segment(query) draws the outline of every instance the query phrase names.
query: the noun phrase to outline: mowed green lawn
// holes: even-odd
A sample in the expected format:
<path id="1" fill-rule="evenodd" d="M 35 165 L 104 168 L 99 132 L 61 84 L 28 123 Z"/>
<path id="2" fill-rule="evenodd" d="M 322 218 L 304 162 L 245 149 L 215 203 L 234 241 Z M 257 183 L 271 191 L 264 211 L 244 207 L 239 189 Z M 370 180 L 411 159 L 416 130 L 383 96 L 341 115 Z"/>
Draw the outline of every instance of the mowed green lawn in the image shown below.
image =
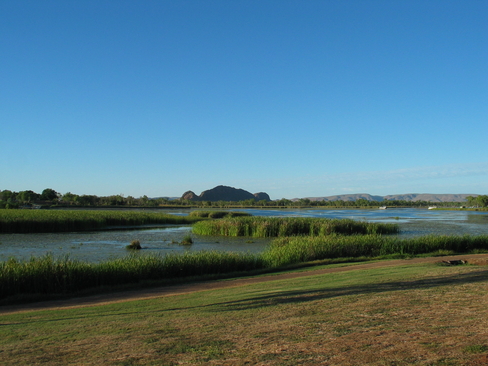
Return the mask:
<path id="1" fill-rule="evenodd" d="M 0 315 L 0 365 L 296 365 L 484 365 L 488 359 L 488 266 L 443 266 L 436 264 L 411 264 L 405 266 L 389 267 L 316 275 L 294 279 L 280 280 L 232 288 L 80 308 L 35 311 Z"/>

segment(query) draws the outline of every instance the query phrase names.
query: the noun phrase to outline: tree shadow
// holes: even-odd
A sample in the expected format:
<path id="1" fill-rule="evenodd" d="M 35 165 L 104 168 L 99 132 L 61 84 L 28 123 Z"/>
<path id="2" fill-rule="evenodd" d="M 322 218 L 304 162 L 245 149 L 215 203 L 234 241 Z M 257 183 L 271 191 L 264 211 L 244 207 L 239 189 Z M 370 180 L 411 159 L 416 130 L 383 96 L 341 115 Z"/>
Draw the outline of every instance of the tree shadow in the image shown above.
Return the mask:
<path id="1" fill-rule="evenodd" d="M 204 305 L 145 310 L 139 307 L 133 311 L 120 311 L 120 309 L 105 313 L 80 314 L 79 316 L 60 316 L 59 318 L 39 319 L 32 319 L 16 322 L 0 323 L 0 326 L 6 326 L 36 323 L 106 317 L 148 314 L 156 314 L 169 313 L 173 311 L 182 311 L 196 309 L 206 309 L 211 312 L 226 312 L 255 309 L 275 306 L 279 304 L 305 303 L 330 298 L 334 298 L 342 296 L 392 292 L 400 290 L 428 289 L 451 285 L 454 286 L 472 283 L 483 282 L 488 282 L 488 270 L 479 270 L 474 272 L 464 273 L 458 273 L 447 276 L 439 277 L 431 277 L 414 280 L 396 281 L 358 285 L 319 289 L 320 290 L 307 290 L 279 291 L 277 293 L 251 297 L 241 300 L 215 302 Z M 201 294 L 202 300 L 205 296 L 203 291 Z"/>
<path id="2" fill-rule="evenodd" d="M 213 304 L 215 312 L 244 310 L 274 306 L 280 304 L 303 303 L 330 298 L 334 298 L 342 296 L 392 292 L 400 290 L 429 289 L 445 286 L 455 286 L 472 283 L 483 282 L 488 282 L 488 273 L 485 269 L 479 271 L 461 274 L 454 274 L 449 276 L 424 278 L 416 280 L 395 281 L 389 282 L 346 286 L 339 288 L 326 288 L 318 290 L 307 290 L 281 291 L 275 294 L 269 294 L 253 297 L 248 297 L 244 300 L 231 301 Z"/>

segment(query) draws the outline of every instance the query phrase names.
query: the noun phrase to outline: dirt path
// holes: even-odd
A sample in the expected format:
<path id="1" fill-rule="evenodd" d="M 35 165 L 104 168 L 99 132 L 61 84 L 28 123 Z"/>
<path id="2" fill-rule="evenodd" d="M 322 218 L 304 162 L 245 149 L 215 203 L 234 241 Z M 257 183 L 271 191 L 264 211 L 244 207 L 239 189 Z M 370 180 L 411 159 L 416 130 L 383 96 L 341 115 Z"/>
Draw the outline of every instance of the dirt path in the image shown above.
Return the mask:
<path id="1" fill-rule="evenodd" d="M 0 306 L 0 314 L 5 314 L 38 310 L 51 310 L 65 308 L 73 308 L 93 306 L 122 302 L 171 296 L 196 292 L 228 288 L 243 286 L 251 284 L 260 283 L 278 280 L 291 279 L 322 274 L 340 272 L 405 265 L 409 264 L 430 263 L 463 259 L 471 264 L 488 265 L 488 254 L 477 254 L 475 255 L 462 255 L 443 257 L 413 258 L 414 259 L 381 261 L 370 263 L 346 265 L 342 267 L 326 268 L 305 270 L 301 268 L 300 272 L 292 272 L 276 274 L 272 274 L 256 277 L 248 277 L 225 280 L 211 281 L 161 287 L 104 294 L 61 300 L 47 301 L 30 304 L 26 304 L 11 306 Z"/>

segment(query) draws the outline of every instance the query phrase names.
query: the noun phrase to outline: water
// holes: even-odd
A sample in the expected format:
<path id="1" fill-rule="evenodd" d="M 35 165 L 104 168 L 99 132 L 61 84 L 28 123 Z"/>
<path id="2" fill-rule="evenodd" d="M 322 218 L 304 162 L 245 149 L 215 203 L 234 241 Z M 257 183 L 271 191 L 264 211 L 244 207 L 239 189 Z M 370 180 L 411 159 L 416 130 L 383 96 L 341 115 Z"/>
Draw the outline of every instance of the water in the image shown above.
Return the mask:
<path id="1" fill-rule="evenodd" d="M 254 253 L 263 251 L 270 239 L 208 237 L 192 235 L 193 245 L 179 245 L 183 238 L 191 232 L 191 226 L 165 226 L 154 228 L 141 228 L 134 230 L 119 230 L 65 233 L 19 234 L 0 234 L 0 261 L 6 260 L 12 257 L 25 260 L 33 256 L 41 256 L 51 252 L 55 257 L 67 255 L 71 258 L 91 262 L 96 262 L 123 257 L 128 253 L 125 247 L 133 240 L 139 240 L 143 248 L 138 254 L 164 254 L 173 252 L 180 253 L 187 251 L 212 250 L 249 252 Z M 259 216 L 345 218 L 371 222 L 397 223 L 401 230 L 400 237 L 408 237 L 432 234 L 460 235 L 465 234 L 477 235 L 488 234 L 488 212 L 430 210 L 409 208 L 380 210 L 376 209 L 294 209 L 272 210 L 246 209 L 238 210 Z M 179 210 L 176 214 L 187 215 L 191 210 Z M 168 213 L 175 214 L 175 211 L 168 210 Z"/>
<path id="2" fill-rule="evenodd" d="M 458 235 L 469 234 L 473 235 L 488 234 L 488 212 L 465 211 L 432 210 L 411 208 L 400 208 L 396 209 L 378 210 L 380 209 L 337 209 L 333 210 L 313 209 L 260 210 L 242 210 L 250 213 L 254 215 L 266 216 L 299 217 L 314 217 L 340 219 L 351 219 L 370 222 L 391 223 L 395 223 L 399 225 L 401 232 L 399 236 L 406 237 L 434 234 L 439 235 Z"/>

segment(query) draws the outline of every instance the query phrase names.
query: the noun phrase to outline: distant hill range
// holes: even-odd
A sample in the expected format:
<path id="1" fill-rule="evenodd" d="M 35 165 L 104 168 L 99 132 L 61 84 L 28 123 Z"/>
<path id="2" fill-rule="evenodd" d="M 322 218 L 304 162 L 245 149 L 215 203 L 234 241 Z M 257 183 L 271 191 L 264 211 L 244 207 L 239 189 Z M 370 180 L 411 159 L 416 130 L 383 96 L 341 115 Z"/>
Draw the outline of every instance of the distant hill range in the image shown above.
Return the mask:
<path id="1" fill-rule="evenodd" d="M 306 197 L 312 201 L 336 201 L 340 200 L 345 201 L 355 201 L 359 199 L 364 199 L 368 201 L 402 200 L 407 201 L 416 201 L 439 202 L 466 202 L 466 197 L 470 196 L 477 197 L 479 194 L 403 194 L 382 196 L 378 196 L 367 194 L 346 194 L 344 195 L 338 195 L 322 197 Z M 300 200 L 298 199 L 293 199 L 292 201 Z"/>
<path id="2" fill-rule="evenodd" d="M 242 201 L 250 199 L 255 199 L 259 201 L 263 200 L 270 201 L 270 197 L 267 193 L 261 192 L 253 194 L 249 192 L 242 189 L 238 189 L 231 187 L 221 185 L 216 187 L 208 190 L 203 191 L 198 197 L 193 191 L 188 191 L 183 194 L 181 198 L 186 200 L 195 201 L 234 201 L 232 202 Z"/>
<path id="3" fill-rule="evenodd" d="M 420 194 L 414 193 L 408 194 L 386 195 L 388 196 L 371 195 L 364 192 L 359 194 L 348 194 L 328 196 L 318 197 L 304 197 L 312 201 L 355 201 L 362 199 L 369 201 L 375 201 L 379 202 L 391 200 L 406 201 L 423 201 L 435 203 L 436 202 L 466 202 L 468 196 L 476 197 L 480 194 Z M 248 200 L 250 199 L 272 201 L 266 192 L 252 193 L 245 190 L 227 186 L 220 185 L 211 189 L 203 191 L 200 195 L 197 195 L 191 190 L 184 193 L 181 197 L 181 199 L 193 201 L 209 201 L 213 202 L 220 201 L 229 201 L 234 202 Z M 290 201 L 297 201 L 301 198 L 295 198 Z M 171 200 L 177 198 L 172 196 Z"/>

